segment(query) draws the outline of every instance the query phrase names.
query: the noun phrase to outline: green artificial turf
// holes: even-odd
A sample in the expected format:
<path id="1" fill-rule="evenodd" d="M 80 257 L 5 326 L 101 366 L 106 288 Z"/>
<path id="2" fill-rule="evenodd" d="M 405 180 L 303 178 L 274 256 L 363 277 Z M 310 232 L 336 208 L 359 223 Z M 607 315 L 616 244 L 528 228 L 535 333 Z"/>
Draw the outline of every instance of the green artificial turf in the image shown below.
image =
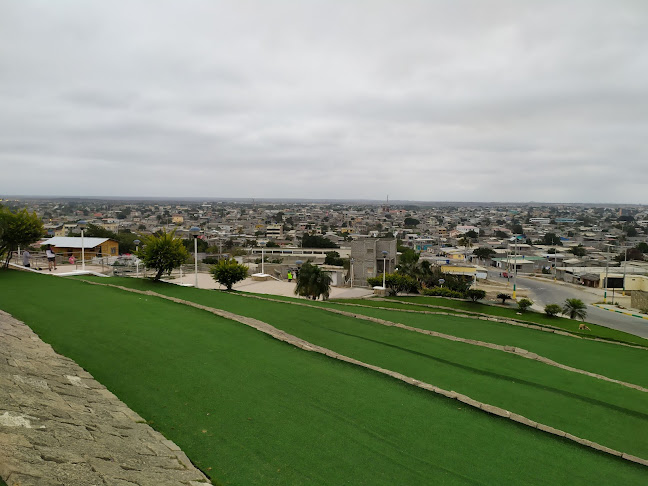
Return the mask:
<path id="1" fill-rule="evenodd" d="M 634 348 L 601 342 L 578 339 L 547 332 L 529 329 L 504 323 L 467 318 L 459 316 L 444 316 L 378 309 L 370 307 L 346 306 L 330 302 L 322 306 L 395 322 L 422 329 L 430 330 L 470 339 L 523 348 L 563 364 L 624 381 L 648 387 L 648 350 Z"/>
<path id="2" fill-rule="evenodd" d="M 281 343 L 243 325 L 192 308 L 155 298 L 53 277 L 13 273 L 0 274 L 0 307 L 26 322 L 56 350 L 74 359 L 165 435 L 178 443 L 217 484 L 250 485 L 347 484 L 351 485 L 438 484 L 641 484 L 645 479 L 645 468 L 479 411 L 379 374 Z"/>
<path id="3" fill-rule="evenodd" d="M 459 311 L 477 312 L 490 315 L 504 317 L 550 326 L 558 327 L 574 333 L 579 333 L 577 326 L 580 322 L 560 317 L 550 317 L 544 314 L 531 311 L 518 315 L 519 310 L 513 306 L 509 308 L 501 306 L 488 305 L 480 302 L 472 302 L 438 297 L 414 296 L 412 297 L 392 297 L 388 300 L 404 303 L 434 305 L 454 308 Z M 586 333 L 580 333 L 586 336 L 595 337 L 648 346 L 648 340 L 631 334 L 591 323 L 586 323 L 592 330 Z M 357 300 L 350 300 L 347 302 L 357 302 Z M 416 305 L 411 308 L 421 308 Z"/>
<path id="4" fill-rule="evenodd" d="M 134 279 L 110 279 L 115 283 L 159 292 L 265 321 L 278 328 L 311 342 L 334 350 L 342 354 L 431 383 L 440 387 L 468 395 L 475 399 L 510 410 L 540 422 L 619 450 L 648 458 L 648 394 L 532 361 L 503 352 L 427 336 L 409 331 L 330 313 L 323 310 L 250 298 L 233 293 L 195 289 Z M 626 349 L 612 343 L 606 345 Z"/>

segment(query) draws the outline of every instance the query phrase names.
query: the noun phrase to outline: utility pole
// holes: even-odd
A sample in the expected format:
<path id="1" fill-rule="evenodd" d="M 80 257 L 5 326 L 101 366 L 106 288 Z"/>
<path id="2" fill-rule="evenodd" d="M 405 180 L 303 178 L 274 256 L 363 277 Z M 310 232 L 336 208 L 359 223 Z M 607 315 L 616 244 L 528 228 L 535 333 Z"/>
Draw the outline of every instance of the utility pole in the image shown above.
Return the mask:
<path id="1" fill-rule="evenodd" d="M 607 296 L 608 280 L 609 259 L 609 250 L 610 248 L 608 243 L 607 253 L 606 264 L 605 280 L 604 285 L 605 285 L 604 290 L 604 303 L 606 303 Z"/>
<path id="2" fill-rule="evenodd" d="M 623 286 L 622 295 L 625 296 L 625 281 L 626 277 L 627 257 L 627 246 L 625 249 L 624 263 L 623 272 Z"/>

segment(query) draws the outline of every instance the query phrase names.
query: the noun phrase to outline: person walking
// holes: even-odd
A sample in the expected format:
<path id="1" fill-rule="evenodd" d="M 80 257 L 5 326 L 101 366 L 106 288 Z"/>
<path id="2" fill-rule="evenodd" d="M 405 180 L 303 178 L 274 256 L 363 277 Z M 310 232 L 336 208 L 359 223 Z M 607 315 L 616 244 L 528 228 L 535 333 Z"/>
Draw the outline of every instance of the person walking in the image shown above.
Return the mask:
<path id="1" fill-rule="evenodd" d="M 46 255 L 48 262 L 48 270 L 51 271 L 53 267 L 54 271 L 55 270 L 57 269 L 56 264 L 56 256 L 51 247 L 49 244 L 46 250 Z"/>
<path id="2" fill-rule="evenodd" d="M 30 266 L 30 260 L 31 256 L 29 251 L 28 250 L 24 250 L 22 254 L 22 258 L 23 266 L 29 268 Z"/>

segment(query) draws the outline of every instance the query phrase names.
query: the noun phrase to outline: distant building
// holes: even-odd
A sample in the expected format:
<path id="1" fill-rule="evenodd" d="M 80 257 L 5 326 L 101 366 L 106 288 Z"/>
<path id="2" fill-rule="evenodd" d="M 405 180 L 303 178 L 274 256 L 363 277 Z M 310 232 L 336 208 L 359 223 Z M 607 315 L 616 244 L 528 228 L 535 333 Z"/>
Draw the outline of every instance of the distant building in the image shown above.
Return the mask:
<path id="1" fill-rule="evenodd" d="M 266 237 L 275 239 L 279 239 L 283 238 L 283 225 L 279 224 L 269 224 L 266 228 Z"/>
<path id="2" fill-rule="evenodd" d="M 543 225 L 547 225 L 551 222 L 550 218 L 530 218 L 530 223 L 535 224 Z"/>
<path id="3" fill-rule="evenodd" d="M 473 231 L 478 234 L 479 234 L 479 228 L 475 226 L 469 225 L 458 225 L 455 229 L 457 230 L 456 231 L 462 234 L 465 234 L 471 231 Z"/>

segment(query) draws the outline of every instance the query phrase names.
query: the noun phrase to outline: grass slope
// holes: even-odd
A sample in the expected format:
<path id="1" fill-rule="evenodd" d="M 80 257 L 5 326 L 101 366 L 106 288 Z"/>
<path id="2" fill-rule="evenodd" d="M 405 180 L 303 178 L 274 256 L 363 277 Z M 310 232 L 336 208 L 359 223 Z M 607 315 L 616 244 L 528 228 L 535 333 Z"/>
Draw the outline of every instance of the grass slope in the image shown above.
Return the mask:
<path id="1" fill-rule="evenodd" d="M 459 316 L 437 316 L 368 307 L 346 306 L 329 302 L 324 306 L 404 324 L 413 327 L 445 333 L 464 338 L 474 339 L 502 345 L 514 346 L 526 349 L 564 364 L 617 379 L 648 387 L 648 351 L 595 341 L 583 340 L 496 322 L 472 319 Z"/>
<path id="2" fill-rule="evenodd" d="M 255 485 L 346 484 L 360 485 L 425 484 L 640 484 L 645 478 L 645 468 L 478 411 L 364 369 L 293 348 L 242 325 L 188 307 L 153 298 L 53 277 L 14 273 L 0 273 L 0 307 L 28 323 L 47 343 L 79 363 L 158 429 L 178 443 L 217 484 Z"/>
<path id="3" fill-rule="evenodd" d="M 113 279 L 112 282 L 156 291 L 265 321 L 278 328 L 314 343 L 366 362 L 402 373 L 430 383 L 468 395 L 478 400 L 505 408 L 535 420 L 616 449 L 643 457 L 648 457 L 648 394 L 566 371 L 502 352 L 426 336 L 408 331 L 334 314 L 318 309 L 311 309 L 279 302 L 268 302 L 226 292 L 202 290 L 133 279 Z"/>
<path id="4" fill-rule="evenodd" d="M 570 332 L 579 333 L 577 325 L 581 322 L 559 317 L 549 317 L 544 314 L 528 311 L 521 315 L 517 315 L 518 310 L 512 306 L 510 308 L 458 300 L 436 297 L 416 296 L 414 297 L 393 297 L 389 299 L 397 302 L 444 306 L 453 308 L 458 311 L 465 311 L 476 312 L 526 321 L 543 325 L 559 327 Z M 588 322 L 591 332 L 581 334 L 630 343 L 648 346 L 648 340 L 631 334 Z"/>

